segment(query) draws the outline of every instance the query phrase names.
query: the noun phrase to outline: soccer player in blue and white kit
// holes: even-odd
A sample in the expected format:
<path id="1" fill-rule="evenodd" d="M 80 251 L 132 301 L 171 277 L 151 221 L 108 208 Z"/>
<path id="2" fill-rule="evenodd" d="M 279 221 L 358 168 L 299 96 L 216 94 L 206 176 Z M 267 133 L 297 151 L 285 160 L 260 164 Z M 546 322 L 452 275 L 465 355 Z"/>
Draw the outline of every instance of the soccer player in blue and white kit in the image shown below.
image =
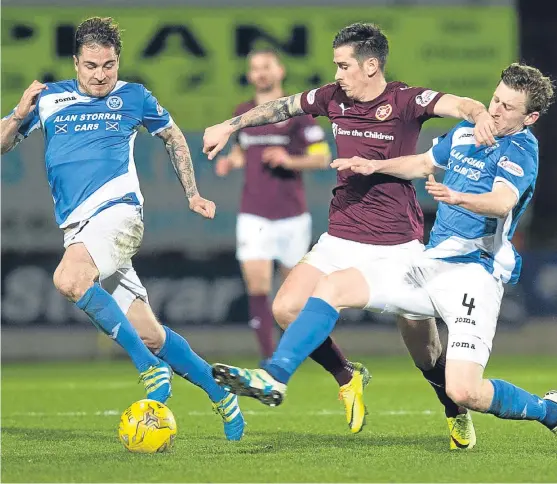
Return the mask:
<path id="1" fill-rule="evenodd" d="M 329 334 L 335 326 L 341 308 L 347 307 L 441 317 L 449 329 L 446 371 L 446 393 L 455 403 L 468 409 L 491 414 L 503 419 L 536 420 L 557 434 L 557 391 L 551 391 L 541 398 L 502 380 L 484 378 L 483 373 L 490 355 L 503 293 L 503 284 L 517 282 L 521 267 L 521 259 L 510 242 L 519 219 L 532 197 L 538 170 L 538 143 L 529 128 L 550 105 L 553 97 L 552 82 L 535 67 L 513 64 L 504 70 L 489 107 L 497 129 L 495 146 L 478 146 L 473 134 L 474 126 L 466 121 L 459 123 L 447 134 L 437 139 L 428 153 L 383 160 L 371 160 L 355 157 L 335 160 L 332 165 L 339 170 L 349 170 L 365 175 L 380 173 L 407 179 L 430 177 L 425 188 L 440 203 L 429 243 L 424 252 L 382 261 L 362 261 L 361 265 L 324 276 L 295 322 L 286 330 L 276 351 L 265 369 L 248 370 L 219 364 L 213 366 L 214 376 L 236 394 L 252 396 L 269 405 L 279 405 L 285 395 L 287 382 L 301 363 Z M 446 171 L 443 183 L 436 182 L 432 175 L 438 167 Z"/>
<path id="2" fill-rule="evenodd" d="M 244 422 L 236 396 L 223 390 L 212 380 L 210 365 L 194 353 L 184 338 L 158 322 L 148 303 L 146 291 L 134 270 L 131 259 L 139 250 L 143 235 L 142 211 L 143 201 L 133 157 L 134 140 L 141 126 L 162 139 L 188 199 L 190 210 L 212 220 L 216 211 L 214 203 L 201 197 L 196 186 L 191 156 L 184 136 L 169 114 L 143 85 L 118 81 L 119 58 L 122 44 L 118 27 L 110 18 L 93 17 L 84 21 L 76 30 L 74 58 L 76 79 L 44 84 L 36 81 L 25 91 L 18 105 L 2 122 L 1 152 L 6 154 L 38 127 L 42 130 L 45 140 L 46 171 L 54 202 L 57 223 L 64 232 L 65 253 L 54 274 L 54 284 L 61 293 L 87 314 L 95 326 L 123 347 L 138 370 L 148 398 L 163 402 L 170 398 L 172 370 L 206 391 L 213 403 L 214 409 L 222 418 L 227 439 L 238 440 L 243 436 Z"/>

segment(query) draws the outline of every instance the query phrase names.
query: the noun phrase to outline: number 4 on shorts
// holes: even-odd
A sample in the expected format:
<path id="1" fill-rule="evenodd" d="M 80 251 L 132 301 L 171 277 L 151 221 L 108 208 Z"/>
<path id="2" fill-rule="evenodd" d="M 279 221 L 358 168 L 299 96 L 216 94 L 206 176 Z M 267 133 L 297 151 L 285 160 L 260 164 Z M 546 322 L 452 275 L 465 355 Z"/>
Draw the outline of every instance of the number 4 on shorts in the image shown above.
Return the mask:
<path id="1" fill-rule="evenodd" d="M 469 302 L 467 302 L 468 296 L 467 292 L 466 294 L 465 292 L 462 303 L 463 306 L 468 308 L 468 310 L 467 315 L 470 316 L 472 312 L 472 310 L 476 307 L 474 304 L 474 300 L 476 300 L 472 297 Z"/>

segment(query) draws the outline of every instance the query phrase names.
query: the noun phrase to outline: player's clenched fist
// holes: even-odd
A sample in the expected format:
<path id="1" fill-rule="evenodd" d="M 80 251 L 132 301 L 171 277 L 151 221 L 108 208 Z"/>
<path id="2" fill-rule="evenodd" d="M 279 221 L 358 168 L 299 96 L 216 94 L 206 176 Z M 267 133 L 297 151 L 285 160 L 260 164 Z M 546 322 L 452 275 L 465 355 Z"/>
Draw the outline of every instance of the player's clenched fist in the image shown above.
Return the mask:
<path id="1" fill-rule="evenodd" d="M 201 215 L 206 218 L 213 219 L 215 215 L 216 209 L 215 203 L 209 200 L 205 199 L 198 194 L 190 198 L 189 199 L 189 207 L 192 211 Z"/>
<path id="2" fill-rule="evenodd" d="M 228 122 L 223 123 L 206 128 L 203 139 L 203 153 L 208 155 L 209 160 L 212 160 L 226 145 L 230 136 L 234 131 Z"/>
<path id="3" fill-rule="evenodd" d="M 495 135 L 496 137 L 497 129 L 493 118 L 487 111 L 479 115 L 475 122 L 474 132 L 474 136 L 476 141 L 476 146 L 485 145 L 489 146 L 493 146 L 496 142 Z"/>
<path id="4" fill-rule="evenodd" d="M 13 118 L 18 121 L 21 121 L 35 108 L 37 101 L 39 95 L 43 90 L 48 89 L 46 85 L 36 80 L 24 91 L 24 92 L 18 104 L 13 113 Z"/>

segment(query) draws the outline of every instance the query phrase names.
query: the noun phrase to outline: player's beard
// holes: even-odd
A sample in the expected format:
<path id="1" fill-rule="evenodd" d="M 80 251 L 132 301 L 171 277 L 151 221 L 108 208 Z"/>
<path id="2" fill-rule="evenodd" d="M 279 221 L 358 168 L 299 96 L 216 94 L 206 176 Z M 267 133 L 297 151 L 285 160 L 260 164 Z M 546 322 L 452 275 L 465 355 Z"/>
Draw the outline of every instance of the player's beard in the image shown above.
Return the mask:
<path id="1" fill-rule="evenodd" d="M 258 86 L 256 90 L 258 92 L 256 93 L 264 94 L 268 93 L 272 91 L 277 87 L 277 83 L 270 82 L 266 83 L 266 84 Z"/>
<path id="2" fill-rule="evenodd" d="M 95 97 L 100 98 L 104 97 L 110 93 L 114 87 L 116 83 L 116 81 L 108 83 L 102 84 L 93 84 L 89 83 L 85 84 L 79 79 L 79 85 L 81 90 L 91 97 Z"/>

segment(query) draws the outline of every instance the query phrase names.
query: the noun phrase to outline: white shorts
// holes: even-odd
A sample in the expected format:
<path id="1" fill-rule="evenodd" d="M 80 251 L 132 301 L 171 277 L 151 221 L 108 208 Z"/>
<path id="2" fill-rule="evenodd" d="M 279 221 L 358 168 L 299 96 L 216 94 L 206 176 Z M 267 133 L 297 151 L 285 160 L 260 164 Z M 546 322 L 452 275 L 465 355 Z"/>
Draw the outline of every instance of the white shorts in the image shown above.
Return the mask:
<path id="1" fill-rule="evenodd" d="M 256 260 L 276 260 L 288 268 L 294 267 L 306 253 L 311 243 L 311 217 L 309 213 L 305 213 L 298 216 L 283 219 L 271 220 L 251 214 L 242 213 L 238 215 L 236 228 L 237 246 L 236 256 L 239 261 Z"/>
<path id="2" fill-rule="evenodd" d="M 364 268 L 363 274 L 369 284 L 370 296 L 367 309 L 401 314 L 410 313 L 418 313 L 442 318 L 447 325 L 449 334 L 447 349 L 447 358 L 475 362 L 485 367 L 489 359 L 503 295 L 503 285 L 478 263 L 451 263 L 441 260 L 431 259 L 423 254 L 415 257 L 413 262 L 394 260 L 372 264 L 372 268 Z"/>
<path id="3" fill-rule="evenodd" d="M 324 233 L 309 253 L 303 258 L 302 262 L 312 265 L 326 274 L 350 268 L 355 268 L 362 272 L 367 281 L 368 276 L 372 279 L 380 278 L 385 276 L 382 264 L 376 274 L 375 263 L 385 260 L 412 261 L 415 256 L 423 252 L 424 246 L 417 239 L 406 243 L 391 246 L 367 244 L 343 239 Z M 430 302 L 422 307 L 415 305 L 419 310 L 400 313 L 405 317 L 416 320 L 421 320 L 429 318 L 432 311 Z M 366 309 L 373 311 L 375 309 L 366 307 Z"/>
<path id="4" fill-rule="evenodd" d="M 140 248 L 144 229 L 142 218 L 142 210 L 140 206 L 125 204 L 117 204 L 102 211 L 93 217 L 65 230 L 64 235 L 64 247 L 79 243 L 83 243 L 99 271 L 99 278 L 101 286 L 114 297 L 122 311 L 126 313 L 134 300 L 138 297 L 147 302 L 147 293 L 133 268 L 131 260 Z"/>

